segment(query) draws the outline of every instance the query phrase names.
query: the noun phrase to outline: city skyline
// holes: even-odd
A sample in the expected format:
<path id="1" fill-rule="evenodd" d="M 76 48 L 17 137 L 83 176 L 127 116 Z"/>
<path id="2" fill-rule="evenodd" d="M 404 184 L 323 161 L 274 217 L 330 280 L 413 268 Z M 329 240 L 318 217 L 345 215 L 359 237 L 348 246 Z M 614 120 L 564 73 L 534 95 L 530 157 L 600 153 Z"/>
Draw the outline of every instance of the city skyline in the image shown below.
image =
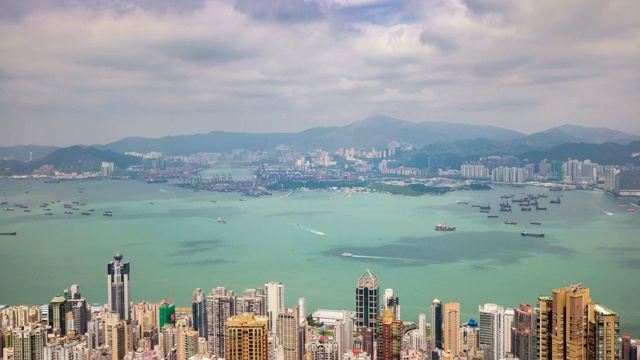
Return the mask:
<path id="1" fill-rule="evenodd" d="M 268 5 L 249 0 L 191 1 L 185 2 L 96 2 L 86 3 L 50 1 L 27 2 L 9 1 L 0 5 L 0 48 L 5 55 L 0 61 L 0 120 L 3 124 L 0 144 L 7 146 L 21 144 L 71 145 L 108 143 L 129 136 L 155 137 L 216 131 L 257 132 L 295 132 L 318 126 L 346 125 L 376 113 L 415 122 L 432 121 L 493 125 L 529 133 L 564 124 L 611 128 L 639 135 L 638 110 L 638 49 L 635 40 L 640 21 L 631 10 L 637 5 L 632 1 L 611 2 L 589 1 L 580 3 L 467 1 L 428 2 L 383 0 L 323 0 L 305 1 L 281 0 Z"/>

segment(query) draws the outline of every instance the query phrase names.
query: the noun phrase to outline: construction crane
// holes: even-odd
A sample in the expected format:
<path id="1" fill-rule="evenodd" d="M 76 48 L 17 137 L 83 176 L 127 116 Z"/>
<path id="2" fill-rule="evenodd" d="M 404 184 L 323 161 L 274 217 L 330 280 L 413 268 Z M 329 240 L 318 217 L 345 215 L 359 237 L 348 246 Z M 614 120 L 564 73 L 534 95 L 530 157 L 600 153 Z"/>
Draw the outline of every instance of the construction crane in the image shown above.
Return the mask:
<path id="1" fill-rule="evenodd" d="M 161 304 L 165 305 L 169 304 L 169 300 L 171 299 L 175 292 L 176 291 L 172 291 L 165 299 L 161 301 Z"/>

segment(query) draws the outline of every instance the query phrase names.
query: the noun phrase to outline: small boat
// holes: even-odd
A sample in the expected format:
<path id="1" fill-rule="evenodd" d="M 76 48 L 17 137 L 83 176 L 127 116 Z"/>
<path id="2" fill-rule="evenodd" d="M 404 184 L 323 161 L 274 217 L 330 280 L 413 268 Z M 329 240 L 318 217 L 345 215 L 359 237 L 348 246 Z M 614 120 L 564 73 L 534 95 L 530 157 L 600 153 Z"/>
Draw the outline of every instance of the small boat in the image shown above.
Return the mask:
<path id="1" fill-rule="evenodd" d="M 504 224 L 509 225 L 517 225 L 517 222 L 511 221 L 505 221 Z"/>
<path id="2" fill-rule="evenodd" d="M 93 213 L 91 212 L 83 212 L 80 214 L 85 215 L 90 215 Z"/>
<path id="3" fill-rule="evenodd" d="M 45 215 L 54 215 L 50 212 L 46 212 L 46 213 L 43 214 Z"/>
<path id="4" fill-rule="evenodd" d="M 634 209 L 627 209 L 627 212 L 632 213 L 636 212 L 636 210 Z"/>
<path id="5" fill-rule="evenodd" d="M 84 206 L 88 204 L 85 202 L 79 202 L 79 205 Z"/>
<path id="6" fill-rule="evenodd" d="M 14 211 L 14 208 L 9 207 L 5 207 L 4 210 L 5 211 Z"/>
<path id="7" fill-rule="evenodd" d="M 105 210 L 104 213 L 107 214 L 112 214 L 112 211 L 110 210 Z"/>
<path id="8" fill-rule="evenodd" d="M 536 206 L 536 210 L 547 210 L 547 207 L 544 207 Z"/>
<path id="9" fill-rule="evenodd" d="M 32 211 L 29 209 L 23 209 L 25 210 L 23 211 L 28 213 Z"/>
<path id="10" fill-rule="evenodd" d="M 221 218 L 218 218 L 217 221 L 218 223 L 222 223 L 226 224 L 227 222 L 227 221 Z"/>
<path id="11" fill-rule="evenodd" d="M 71 211 L 65 211 L 64 214 L 75 214 Z"/>
<path id="12" fill-rule="evenodd" d="M 620 208 L 625 208 L 628 206 L 626 205 L 622 204 L 617 206 Z"/>
<path id="13" fill-rule="evenodd" d="M 455 231 L 456 229 L 455 227 L 443 226 L 445 225 L 438 224 L 435 228 L 436 231 Z"/>
<path id="14" fill-rule="evenodd" d="M 542 225 L 542 223 L 540 222 L 530 222 L 531 225 Z"/>
<path id="15" fill-rule="evenodd" d="M 0 233 L 0 235 L 14 236 L 18 233 L 14 232 L 7 232 L 3 233 Z"/>
<path id="16" fill-rule="evenodd" d="M 480 210 L 481 213 L 490 213 L 490 210 Z"/>
<path id="17" fill-rule="evenodd" d="M 559 197 L 558 195 L 557 200 L 551 200 L 550 203 L 553 204 L 561 204 L 560 195 Z"/>
<path id="18" fill-rule="evenodd" d="M 531 207 L 521 207 L 521 211 L 531 211 Z"/>
<path id="19" fill-rule="evenodd" d="M 457 204 L 468 204 L 468 201 L 462 201 L 458 200 L 460 201 L 456 201 Z"/>
<path id="20" fill-rule="evenodd" d="M 496 215 L 489 215 L 486 217 L 491 218 L 497 218 L 500 216 Z"/>
<path id="21" fill-rule="evenodd" d="M 526 231 L 522 231 L 521 234 L 521 236 L 538 237 L 544 237 L 544 234 L 542 233 L 529 233 Z"/>
<path id="22" fill-rule="evenodd" d="M 113 214 L 110 212 L 108 213 L 103 213 L 103 216 L 112 217 Z"/>
<path id="23" fill-rule="evenodd" d="M 346 252 L 344 253 L 342 253 L 341 256 L 348 257 L 352 257 L 353 255 L 352 253 Z"/>

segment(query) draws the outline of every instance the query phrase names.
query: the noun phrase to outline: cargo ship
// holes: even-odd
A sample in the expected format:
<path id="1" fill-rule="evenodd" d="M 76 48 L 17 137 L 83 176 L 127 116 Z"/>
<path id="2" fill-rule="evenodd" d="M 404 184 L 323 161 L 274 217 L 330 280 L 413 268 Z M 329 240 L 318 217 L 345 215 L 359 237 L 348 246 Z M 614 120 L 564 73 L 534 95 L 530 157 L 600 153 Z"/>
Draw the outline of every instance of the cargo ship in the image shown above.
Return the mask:
<path id="1" fill-rule="evenodd" d="M 456 229 L 455 227 L 443 226 L 445 225 L 438 224 L 435 228 L 436 231 L 455 231 Z"/>
<path id="2" fill-rule="evenodd" d="M 509 221 L 505 221 L 504 224 L 509 225 L 517 225 L 517 222 Z"/>
<path id="3" fill-rule="evenodd" d="M 538 237 L 544 237 L 544 234 L 542 233 L 529 233 L 526 231 L 522 231 L 521 234 L 521 236 Z"/>

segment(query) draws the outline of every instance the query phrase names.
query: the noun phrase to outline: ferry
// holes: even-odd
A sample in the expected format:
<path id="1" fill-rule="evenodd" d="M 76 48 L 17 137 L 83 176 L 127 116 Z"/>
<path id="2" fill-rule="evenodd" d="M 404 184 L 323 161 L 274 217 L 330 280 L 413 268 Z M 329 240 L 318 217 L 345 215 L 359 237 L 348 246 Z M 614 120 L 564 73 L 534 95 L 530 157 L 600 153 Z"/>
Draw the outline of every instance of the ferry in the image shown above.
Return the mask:
<path id="1" fill-rule="evenodd" d="M 526 231 L 522 231 L 521 234 L 521 236 L 538 237 L 544 237 L 544 234 L 542 233 L 529 233 Z"/>
<path id="2" fill-rule="evenodd" d="M 435 228 L 436 231 L 455 231 L 456 229 L 455 227 L 443 226 L 445 225 L 438 224 Z"/>
<path id="3" fill-rule="evenodd" d="M 352 253 L 346 252 L 344 253 L 342 253 L 341 256 L 348 257 L 352 257 L 353 255 Z"/>
<path id="4" fill-rule="evenodd" d="M 511 221 L 505 221 L 504 224 L 509 225 L 517 225 L 517 222 Z"/>
<path id="5" fill-rule="evenodd" d="M 228 222 L 222 218 L 218 218 L 217 221 L 218 223 L 222 223 L 226 224 Z"/>

